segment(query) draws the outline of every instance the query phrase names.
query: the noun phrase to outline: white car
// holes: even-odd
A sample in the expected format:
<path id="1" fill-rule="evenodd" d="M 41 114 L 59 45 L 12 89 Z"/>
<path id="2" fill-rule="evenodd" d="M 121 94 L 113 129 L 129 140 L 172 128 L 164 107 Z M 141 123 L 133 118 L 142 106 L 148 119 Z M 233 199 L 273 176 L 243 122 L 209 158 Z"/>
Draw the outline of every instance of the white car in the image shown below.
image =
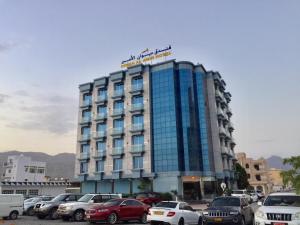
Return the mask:
<path id="1" fill-rule="evenodd" d="M 159 203 L 154 207 L 150 208 L 148 213 L 147 220 L 152 225 L 154 224 L 165 223 L 172 225 L 196 224 L 202 224 L 202 217 L 200 213 L 195 211 L 191 206 L 184 202 L 170 201 L 163 201 Z"/>
<path id="2" fill-rule="evenodd" d="M 231 194 L 231 195 L 235 197 L 246 198 L 250 204 L 252 201 L 251 197 L 248 193 L 247 190 L 233 190 Z"/>
<path id="3" fill-rule="evenodd" d="M 255 216 L 255 225 L 264 225 L 268 224 L 277 225 L 300 225 L 300 195 L 296 195 L 295 193 L 273 193 L 268 196 L 265 200 L 263 204 L 260 202 L 257 204 L 262 206 L 256 210 Z"/>
<path id="4" fill-rule="evenodd" d="M 96 203 L 103 203 L 109 200 L 117 198 L 121 198 L 123 196 L 120 194 L 87 194 L 83 196 L 76 202 L 72 202 L 60 204 L 57 211 L 58 215 L 64 220 L 68 220 L 72 218 L 72 219 L 76 221 L 80 221 L 84 220 L 85 211 L 93 204 Z"/>
<path id="5" fill-rule="evenodd" d="M 24 198 L 22 194 L 0 194 L 0 218 L 8 218 L 14 220 L 18 218 L 18 216 L 23 214 L 23 206 Z"/>

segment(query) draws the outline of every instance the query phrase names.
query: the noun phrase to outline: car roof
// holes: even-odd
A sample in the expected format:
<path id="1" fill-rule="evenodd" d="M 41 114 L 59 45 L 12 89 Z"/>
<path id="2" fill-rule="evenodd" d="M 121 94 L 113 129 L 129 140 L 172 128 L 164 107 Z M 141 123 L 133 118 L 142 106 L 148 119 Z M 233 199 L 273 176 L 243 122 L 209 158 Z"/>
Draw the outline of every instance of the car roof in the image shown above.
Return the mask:
<path id="1" fill-rule="evenodd" d="M 300 195 L 295 194 L 297 193 L 291 192 L 275 192 L 277 193 L 272 193 L 268 195 L 271 196 L 300 196 Z"/>
<path id="2" fill-rule="evenodd" d="M 160 202 L 165 202 L 178 203 L 185 203 L 188 204 L 186 202 L 180 201 L 162 201 Z"/>
<path id="3" fill-rule="evenodd" d="M 218 196 L 220 197 L 216 197 L 215 199 L 228 198 L 242 199 L 240 197 L 236 196 Z"/>

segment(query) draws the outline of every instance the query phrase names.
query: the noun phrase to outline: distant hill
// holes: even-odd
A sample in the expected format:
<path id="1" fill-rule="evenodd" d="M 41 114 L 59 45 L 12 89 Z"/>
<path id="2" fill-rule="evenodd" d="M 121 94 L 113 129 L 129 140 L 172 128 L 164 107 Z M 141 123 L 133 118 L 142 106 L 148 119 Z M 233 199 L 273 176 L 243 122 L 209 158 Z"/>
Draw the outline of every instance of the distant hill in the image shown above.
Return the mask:
<path id="1" fill-rule="evenodd" d="M 72 180 L 74 179 L 75 156 L 75 154 L 69 153 L 63 153 L 52 156 L 41 152 L 28 152 L 12 151 L 9 151 L 5 152 L 0 152 L 0 176 L 1 178 L 4 172 L 3 164 L 7 159 L 8 156 L 13 155 L 18 155 L 22 154 L 25 156 L 31 157 L 33 159 L 32 160 L 45 162 L 47 163 L 46 174 L 48 176 L 49 176 L 53 178 L 58 177 L 63 177 Z"/>
<path id="2" fill-rule="evenodd" d="M 283 162 L 283 158 L 282 158 L 278 156 L 272 156 L 266 159 L 270 168 L 275 168 L 279 169 L 286 170 L 290 169 L 292 167 L 289 165 L 284 165 Z"/>

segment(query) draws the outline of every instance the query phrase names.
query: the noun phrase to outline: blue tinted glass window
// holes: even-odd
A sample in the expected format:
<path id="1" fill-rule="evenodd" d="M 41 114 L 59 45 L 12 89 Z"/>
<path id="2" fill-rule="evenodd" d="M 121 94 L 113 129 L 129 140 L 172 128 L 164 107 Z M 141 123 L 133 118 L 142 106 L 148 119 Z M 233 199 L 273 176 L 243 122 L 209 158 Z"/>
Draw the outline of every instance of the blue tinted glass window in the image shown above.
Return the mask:
<path id="1" fill-rule="evenodd" d="M 104 161 L 98 160 L 96 162 L 96 171 L 99 172 L 103 172 L 104 170 Z"/>
<path id="2" fill-rule="evenodd" d="M 98 113 L 101 114 L 106 114 L 107 112 L 107 107 L 105 106 L 98 106 L 97 109 Z"/>
<path id="3" fill-rule="evenodd" d="M 88 118 L 91 117 L 91 111 L 89 110 L 84 110 L 83 112 L 82 110 L 82 115 L 84 118 Z"/>
<path id="4" fill-rule="evenodd" d="M 133 146 L 134 145 L 143 145 L 144 143 L 144 136 L 142 135 L 136 135 L 132 137 Z"/>
<path id="5" fill-rule="evenodd" d="M 104 123 L 98 123 L 97 126 L 97 131 L 106 131 L 107 127 L 108 126 Z"/>
<path id="6" fill-rule="evenodd" d="M 107 96 L 107 89 L 105 88 L 102 88 L 98 89 L 98 96 L 105 96 L 103 97 Z"/>
<path id="7" fill-rule="evenodd" d="M 100 151 L 105 151 L 106 149 L 106 142 L 102 142 L 98 141 L 96 144 L 97 146 L 97 150 Z"/>
<path id="8" fill-rule="evenodd" d="M 143 104 L 143 96 L 133 96 L 132 99 L 132 104 Z"/>
<path id="9" fill-rule="evenodd" d="M 87 173 L 88 171 L 88 163 L 86 162 L 81 162 L 80 165 L 80 173 Z"/>
<path id="10" fill-rule="evenodd" d="M 134 156 L 133 159 L 133 169 L 142 169 L 143 167 L 143 157 L 141 156 Z"/>
<path id="11" fill-rule="evenodd" d="M 113 127 L 116 128 L 124 128 L 124 120 L 122 119 L 115 119 L 113 122 Z"/>
<path id="12" fill-rule="evenodd" d="M 139 76 L 140 77 L 136 77 L 132 78 L 132 86 L 142 86 L 143 84 L 143 78 Z"/>
<path id="13" fill-rule="evenodd" d="M 143 115 L 134 115 L 132 118 L 132 123 L 135 124 L 143 124 L 144 123 L 144 119 Z"/>
<path id="14" fill-rule="evenodd" d="M 83 96 L 83 100 L 86 101 L 90 101 L 92 98 L 91 94 L 84 94 Z"/>
<path id="15" fill-rule="evenodd" d="M 117 91 L 123 91 L 124 89 L 124 85 L 121 81 L 120 83 L 115 83 L 114 86 L 114 90 Z"/>
<path id="16" fill-rule="evenodd" d="M 84 144 L 82 145 L 81 146 L 81 153 L 88 153 L 90 150 L 90 145 L 88 144 Z"/>
<path id="17" fill-rule="evenodd" d="M 82 135 L 89 135 L 90 133 L 90 127 L 83 127 L 82 130 Z"/>
<path id="18" fill-rule="evenodd" d="M 123 138 L 117 138 L 113 139 L 113 147 L 118 148 L 120 148 L 124 146 L 124 142 Z"/>
<path id="19" fill-rule="evenodd" d="M 117 171 L 122 170 L 122 159 L 113 159 L 113 170 Z"/>
<path id="20" fill-rule="evenodd" d="M 115 101 L 114 104 L 114 109 L 124 109 L 124 102 L 122 101 Z"/>

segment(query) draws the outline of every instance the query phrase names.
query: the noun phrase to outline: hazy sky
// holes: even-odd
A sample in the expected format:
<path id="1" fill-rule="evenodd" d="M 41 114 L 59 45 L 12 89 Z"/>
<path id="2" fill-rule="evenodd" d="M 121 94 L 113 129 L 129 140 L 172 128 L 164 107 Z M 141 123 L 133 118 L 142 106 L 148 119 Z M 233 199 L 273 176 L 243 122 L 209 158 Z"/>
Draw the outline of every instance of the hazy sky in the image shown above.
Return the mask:
<path id="1" fill-rule="evenodd" d="M 28 1 L 0 0 L 0 151 L 12 150 L 33 151 L 41 151 L 51 154 L 62 152 L 75 152 L 78 102 L 78 85 L 120 69 L 120 61 L 147 48 L 154 49 L 172 45 L 174 56 L 178 60 L 189 60 L 195 63 L 202 63 L 206 69 L 219 71 L 227 83 L 227 88 L 232 94 L 233 121 L 235 126 L 236 151 L 244 151 L 254 157 L 276 155 L 284 157 L 300 153 L 300 97 L 300 1 L 259 0 L 255 1 L 173 1 L 162 0 L 140 1 L 122 0 L 118 1 L 34 0 Z"/>

